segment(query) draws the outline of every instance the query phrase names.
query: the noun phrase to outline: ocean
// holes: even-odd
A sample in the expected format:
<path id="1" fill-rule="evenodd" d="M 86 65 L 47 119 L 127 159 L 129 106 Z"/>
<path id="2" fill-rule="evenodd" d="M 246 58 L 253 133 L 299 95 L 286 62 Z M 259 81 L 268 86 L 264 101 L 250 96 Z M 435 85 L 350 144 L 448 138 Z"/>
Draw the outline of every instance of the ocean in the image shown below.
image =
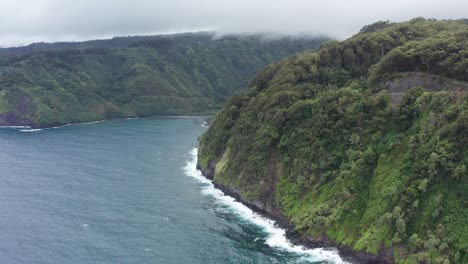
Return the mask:
<path id="1" fill-rule="evenodd" d="M 335 249 L 306 249 L 292 245 L 284 236 L 285 231 L 275 226 L 274 222 L 255 213 L 245 206 L 218 190 L 196 170 L 196 155 L 197 139 L 206 129 L 203 118 L 162 118 L 121 119 L 45 129 L 31 129 L 22 127 L 0 128 L 0 258 L 0 263 L 169 263 L 198 263 L 202 264 L 239 263 L 344 263 Z"/>

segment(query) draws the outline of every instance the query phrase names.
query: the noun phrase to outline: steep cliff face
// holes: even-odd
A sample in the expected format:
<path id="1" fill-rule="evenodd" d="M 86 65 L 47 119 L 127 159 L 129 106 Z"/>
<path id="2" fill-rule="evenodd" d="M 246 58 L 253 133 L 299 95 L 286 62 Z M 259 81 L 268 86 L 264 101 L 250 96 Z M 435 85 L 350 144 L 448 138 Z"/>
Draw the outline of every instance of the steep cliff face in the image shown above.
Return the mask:
<path id="1" fill-rule="evenodd" d="M 265 68 L 252 82 L 248 94 L 232 98 L 216 116 L 214 122 L 200 140 L 199 153 L 199 167 L 220 186 L 237 194 L 245 202 L 278 217 L 286 217 L 302 236 L 352 249 L 376 257 L 382 261 L 405 263 L 466 263 L 468 259 L 468 200 L 468 117 L 466 88 L 468 57 L 468 27 L 463 22 L 414 20 L 409 22 L 389 25 L 374 31 L 361 33 L 341 43 L 334 42 L 325 44 L 316 52 L 303 53 Z"/>

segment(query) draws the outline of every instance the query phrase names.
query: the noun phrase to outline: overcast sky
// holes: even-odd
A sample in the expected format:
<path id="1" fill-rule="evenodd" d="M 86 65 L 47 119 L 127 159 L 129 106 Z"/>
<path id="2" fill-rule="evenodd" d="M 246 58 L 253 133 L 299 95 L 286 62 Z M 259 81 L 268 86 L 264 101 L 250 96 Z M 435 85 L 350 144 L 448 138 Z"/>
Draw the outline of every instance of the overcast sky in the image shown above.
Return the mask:
<path id="1" fill-rule="evenodd" d="M 443 19 L 468 17 L 468 0 L 292 0 L 146 0 L 0 0 L 0 46 L 12 46 L 41 41 L 64 41 L 108 38 L 113 36 L 155 34 L 207 30 L 228 33 L 270 32 L 288 34 L 307 33 L 324 34 L 341 39 L 351 36 L 364 25 L 380 20 L 403 21 L 420 16 Z"/>

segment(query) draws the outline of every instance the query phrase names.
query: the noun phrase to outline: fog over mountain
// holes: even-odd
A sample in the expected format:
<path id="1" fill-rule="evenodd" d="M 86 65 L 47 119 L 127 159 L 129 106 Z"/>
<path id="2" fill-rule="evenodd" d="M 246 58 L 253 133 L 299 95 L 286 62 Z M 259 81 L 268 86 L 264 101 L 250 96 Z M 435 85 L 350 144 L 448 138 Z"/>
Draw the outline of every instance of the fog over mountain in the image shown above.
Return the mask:
<path id="1" fill-rule="evenodd" d="M 209 30 L 225 33 L 241 33 L 266 32 L 284 34 L 326 34 L 339 39 L 348 37 L 355 33 L 364 25 L 380 20 L 402 21 L 421 16 L 428 18 L 449 19 L 461 18 L 467 15 L 468 1 L 462 0 L 358 0 L 354 1 L 338 0 L 319 1 L 311 0 L 209 0 L 186 1 L 182 0 L 98 0 L 0 0 L 0 46 L 15 46 L 40 41 L 65 41 L 82 40 L 127 35 L 139 35 Z"/>

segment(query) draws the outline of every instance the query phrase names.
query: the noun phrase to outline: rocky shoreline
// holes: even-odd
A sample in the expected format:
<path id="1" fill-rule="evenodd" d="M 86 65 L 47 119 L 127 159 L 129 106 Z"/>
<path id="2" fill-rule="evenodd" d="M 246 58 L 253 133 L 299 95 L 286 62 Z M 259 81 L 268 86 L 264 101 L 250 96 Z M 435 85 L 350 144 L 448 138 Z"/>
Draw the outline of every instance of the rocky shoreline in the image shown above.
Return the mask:
<path id="1" fill-rule="evenodd" d="M 390 264 L 394 263 L 393 257 L 391 255 L 387 257 L 381 256 L 375 256 L 364 252 L 356 251 L 346 246 L 339 245 L 328 239 L 324 240 L 315 240 L 311 237 L 302 235 L 295 230 L 295 226 L 284 216 L 279 213 L 275 214 L 271 212 L 268 212 L 257 205 L 242 198 L 241 194 L 237 191 L 225 186 L 218 184 L 213 181 L 214 175 L 214 169 L 210 169 L 204 170 L 197 162 L 197 169 L 201 171 L 203 176 L 212 181 L 214 186 L 243 204 L 259 214 L 275 221 L 278 226 L 286 230 L 286 238 L 295 245 L 299 245 L 309 249 L 316 248 L 328 248 L 332 247 L 337 248 L 339 254 L 342 259 L 349 263 L 358 264 Z"/>

